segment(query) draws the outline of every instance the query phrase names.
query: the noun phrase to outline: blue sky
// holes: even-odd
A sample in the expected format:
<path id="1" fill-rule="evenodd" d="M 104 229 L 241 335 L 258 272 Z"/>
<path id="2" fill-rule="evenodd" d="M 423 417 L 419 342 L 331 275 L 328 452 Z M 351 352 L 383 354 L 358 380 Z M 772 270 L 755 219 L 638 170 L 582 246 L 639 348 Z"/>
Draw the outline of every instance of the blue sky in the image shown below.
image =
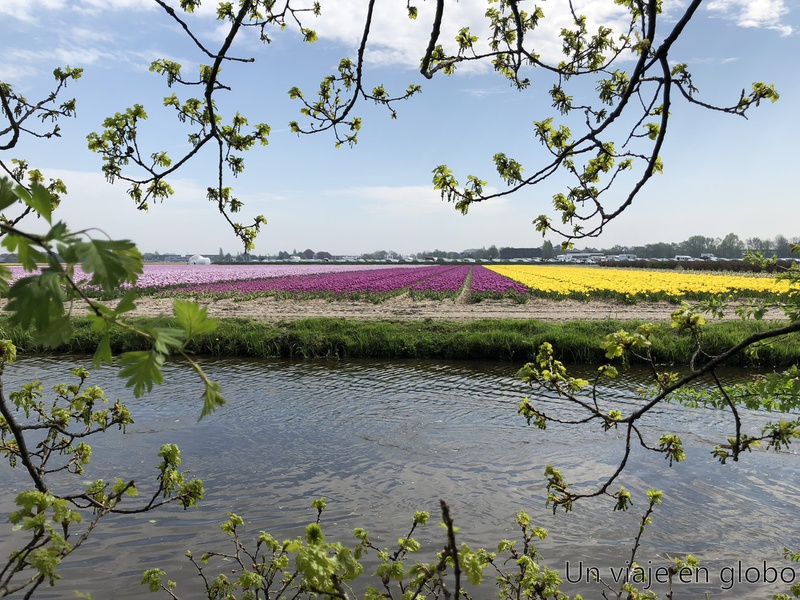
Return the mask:
<path id="1" fill-rule="evenodd" d="M 268 221 L 256 243 L 256 253 L 311 249 L 351 255 L 383 249 L 406 253 L 435 249 L 458 250 L 486 246 L 539 246 L 543 241 L 530 222 L 551 207 L 552 194 L 564 188 L 564 179 L 473 207 L 464 217 L 432 190 L 431 172 L 439 163 L 451 166 L 460 182 L 473 173 L 498 186 L 490 158 L 502 151 L 532 170 L 546 157 L 534 136 L 532 122 L 554 115 L 547 93 L 553 80 L 535 71 L 531 88 L 520 94 L 490 70 L 473 67 L 427 82 L 414 69 L 425 46 L 434 2 L 420 2 L 420 18 L 414 23 L 403 17 L 405 2 L 379 2 L 368 55 L 367 86 L 385 84 L 390 92 L 418 82 L 423 94 L 397 106 L 398 118 L 392 121 L 385 111 L 364 103 L 357 109 L 365 122 L 356 147 L 336 149 L 331 136 L 297 136 L 289 131 L 288 122 L 297 119 L 299 107 L 286 93 L 294 85 L 311 95 L 344 55 L 353 55 L 365 6 L 363 0 L 322 1 L 323 16 L 312 24 L 321 40 L 305 45 L 293 31 L 276 32 L 267 47 L 248 35 L 235 47 L 234 55 L 255 57 L 255 64 L 226 66 L 222 78 L 234 89 L 219 98 L 223 109 L 240 111 L 252 121 L 271 125 L 270 145 L 246 153 L 246 172 L 231 184 L 245 204 L 244 215 L 264 214 Z M 99 130 L 103 119 L 136 103 L 142 103 L 150 116 L 141 137 L 144 148 L 180 154 L 187 132 L 160 103 L 169 92 L 160 77 L 148 71 L 151 61 L 162 56 L 179 62 L 191 73 L 203 59 L 191 42 L 152 0 L 0 0 L 0 38 L 4 47 L 0 78 L 31 99 L 47 92 L 55 66 L 84 67 L 84 76 L 66 91 L 78 101 L 78 118 L 63 121 L 60 140 L 27 140 L 3 159 L 22 157 L 51 177 L 62 177 L 71 192 L 59 211 L 72 228 L 97 227 L 112 237 L 133 239 L 143 251 L 194 253 L 238 252 L 241 246 L 205 197 L 213 156 L 201 156 L 171 179 L 177 195 L 143 213 L 136 211 L 123 183 L 109 185 L 100 173 L 101 159 L 86 148 L 86 134 Z M 651 181 L 632 206 L 589 245 L 603 247 L 683 240 L 692 235 L 756 237 L 800 236 L 800 206 L 797 199 L 798 141 L 800 134 L 799 9 L 782 0 L 708 0 L 673 50 L 672 60 L 687 63 L 704 102 L 733 105 L 740 91 L 756 80 L 774 84 L 782 97 L 751 112 L 748 120 L 677 103 L 662 156 L 666 172 Z M 545 58 L 555 56 L 563 2 L 541 2 L 547 16 L 538 47 Z M 463 23 L 480 23 L 485 1 L 465 0 L 447 4 L 446 25 L 453 32 Z M 188 19 L 197 35 L 213 47 L 220 40 L 220 28 L 211 15 L 215 2 L 206 2 L 201 11 Z M 594 22 L 615 23 L 617 9 L 611 0 L 595 0 L 576 3 Z M 664 0 L 665 20 L 685 2 Z M 184 99 L 188 91 L 174 89 Z"/>

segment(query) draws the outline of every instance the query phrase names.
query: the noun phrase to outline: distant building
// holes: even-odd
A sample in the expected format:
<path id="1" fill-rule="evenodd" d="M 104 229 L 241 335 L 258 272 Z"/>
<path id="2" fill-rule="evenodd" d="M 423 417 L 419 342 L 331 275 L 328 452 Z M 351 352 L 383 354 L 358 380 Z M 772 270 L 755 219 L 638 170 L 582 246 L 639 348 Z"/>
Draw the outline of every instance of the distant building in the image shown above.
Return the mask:
<path id="1" fill-rule="evenodd" d="M 562 262 L 581 263 L 585 264 L 598 262 L 606 258 L 601 252 L 572 252 L 570 253 L 557 255 L 555 259 Z"/>
<path id="2" fill-rule="evenodd" d="M 503 247 L 499 249 L 499 258 L 506 260 L 518 258 L 542 258 L 542 250 L 540 247 L 534 248 L 521 248 Z"/>

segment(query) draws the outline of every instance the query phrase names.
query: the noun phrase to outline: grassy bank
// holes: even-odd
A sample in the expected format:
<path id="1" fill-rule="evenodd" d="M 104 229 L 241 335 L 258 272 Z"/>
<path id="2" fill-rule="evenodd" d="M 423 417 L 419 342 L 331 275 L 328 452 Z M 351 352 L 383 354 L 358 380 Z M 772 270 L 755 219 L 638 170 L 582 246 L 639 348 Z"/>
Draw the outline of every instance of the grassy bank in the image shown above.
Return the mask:
<path id="1" fill-rule="evenodd" d="M 532 320 L 481 320 L 469 322 L 421 321 L 363 321 L 323 318 L 312 318 L 278 324 L 270 324 L 241 319 L 223 319 L 216 333 L 201 337 L 189 350 L 198 355 L 217 356 L 310 358 L 314 357 L 391 359 L 398 358 L 471 359 L 524 362 L 532 359 L 541 343 L 551 342 L 561 360 L 571 363 L 599 363 L 605 360 L 599 345 L 605 335 L 620 329 L 632 330 L 640 323 L 636 321 L 575 321 L 555 323 Z M 705 334 L 705 347 L 711 355 L 719 353 L 751 334 L 768 329 L 769 323 L 746 321 L 727 321 L 708 325 Z M 678 337 L 666 324 L 652 336 L 653 350 L 660 363 L 687 364 L 693 350 L 692 340 L 685 336 Z M 786 366 L 800 362 L 800 336 L 793 336 L 759 352 L 758 362 L 741 354 L 733 364 L 739 365 Z M 68 343 L 56 349 L 56 353 L 93 353 L 99 339 L 86 319 L 75 319 L 75 335 Z M 8 326 L 6 321 L 0 319 L 0 337 L 11 339 L 22 352 L 38 352 L 28 333 Z M 147 348 L 142 338 L 118 329 L 114 334 L 112 345 L 115 352 Z M 139 319 L 138 323 L 145 327 L 156 322 L 152 319 Z"/>

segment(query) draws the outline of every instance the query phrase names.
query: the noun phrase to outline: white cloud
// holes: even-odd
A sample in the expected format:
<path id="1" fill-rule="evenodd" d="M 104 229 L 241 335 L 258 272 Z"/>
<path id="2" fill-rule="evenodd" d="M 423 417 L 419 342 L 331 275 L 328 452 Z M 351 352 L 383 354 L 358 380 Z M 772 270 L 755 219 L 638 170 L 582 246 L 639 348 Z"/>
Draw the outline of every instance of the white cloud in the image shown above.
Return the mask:
<path id="1" fill-rule="evenodd" d="M 47 168 L 41 169 L 46 178 L 61 178 L 70 191 L 54 215 L 54 219 L 66 221 L 71 230 L 91 229 L 90 235 L 98 238 L 107 235 L 113 239 L 131 239 L 144 251 L 179 252 L 183 253 L 204 252 L 221 244 L 233 248 L 239 245 L 234 234 L 206 199 L 206 188 L 194 181 L 177 177 L 169 182 L 176 193 L 162 203 L 153 204 L 147 212 L 138 210 L 126 193 L 127 185 L 124 181 L 114 185 L 109 184 L 101 173 Z M 25 226 L 36 228 L 36 223 L 32 221 Z"/>
<path id="2" fill-rule="evenodd" d="M 52 55 L 56 60 L 58 64 L 63 64 L 87 66 L 94 64 L 99 60 L 108 54 L 96 48 L 87 47 L 83 48 L 71 48 L 63 47 L 52 49 Z"/>
<path id="3" fill-rule="evenodd" d="M 37 65 L 44 65 L 47 70 L 52 70 L 53 64 L 85 67 L 93 64 L 108 55 L 95 48 L 87 48 L 59 46 L 47 49 L 35 51 L 21 50 L 12 50 L 6 56 L 17 63 L 17 71 L 15 80 L 19 80 L 26 76 L 30 77 L 38 74 Z"/>
<path id="4" fill-rule="evenodd" d="M 66 0 L 3 0 L 0 3 L 0 15 L 5 15 L 26 22 L 31 22 L 41 17 L 41 15 L 51 11 L 60 10 L 66 8 L 67 4 Z"/>
<path id="5" fill-rule="evenodd" d="M 719 14 L 724 18 L 734 20 L 740 27 L 751 28 L 764 28 L 777 31 L 784 35 L 789 35 L 793 33 L 793 28 L 781 21 L 789 12 L 784 0 L 713 0 L 706 5 L 708 10 Z"/>
<path id="6" fill-rule="evenodd" d="M 342 189 L 333 191 L 326 194 L 350 199 L 357 198 L 365 202 L 367 211 L 372 215 L 382 217 L 404 217 L 408 215 L 418 215 L 423 216 L 442 215 L 452 210 L 452 206 L 442 201 L 439 194 L 429 186 L 413 186 L 391 187 L 373 186 Z"/>
<path id="7" fill-rule="evenodd" d="M 507 85 L 503 87 L 485 88 L 462 88 L 460 92 L 475 97 L 481 98 L 508 94 L 512 88 Z"/>
<path id="8" fill-rule="evenodd" d="M 498 199 L 473 206 L 466 217 L 458 213 L 453 204 L 442 201 L 439 194 L 430 185 L 406 186 L 367 186 L 340 188 L 309 194 L 303 191 L 286 194 L 290 202 L 274 203 L 263 209 L 270 225 L 258 242 L 258 250 L 274 252 L 294 246 L 341 253 L 358 253 L 383 249 L 409 253 L 430 249 L 434 246 L 450 249 L 462 249 L 494 243 L 504 239 L 506 244 L 519 245 L 531 236 L 533 231 L 526 208 L 505 199 Z M 302 212 L 302 220 L 297 217 L 298 209 Z"/>
<path id="9" fill-rule="evenodd" d="M 0 0 L 0 14 L 8 14 L 25 22 L 17 28 L 17 33 L 34 42 L 22 46 L 16 44 L 6 50 L 6 63 L 13 63 L 16 67 L 10 70 L 16 83 L 51 72 L 54 65 L 65 65 L 85 67 L 98 64 L 102 61 L 117 60 L 125 54 L 117 50 L 125 34 L 115 30 L 115 25 L 119 20 L 119 13 L 113 12 L 99 16 L 95 14 L 104 7 L 113 6 L 119 9 L 151 8 L 155 4 L 148 0 L 121 0 L 101 5 L 96 0 L 88 3 L 68 2 L 61 0 Z M 87 6 L 96 13 L 86 13 Z M 35 40 L 47 40 L 38 44 Z M 7 66 L 3 73 L 10 72 Z"/>
<path id="10" fill-rule="evenodd" d="M 85 14 L 97 14 L 104 11 L 115 10 L 153 10 L 159 7 L 151 0 L 1 0 L 0 5 L 0 15 L 6 15 L 24 22 L 47 21 L 46 15 L 58 11 L 67 10 Z"/>
<path id="11" fill-rule="evenodd" d="M 110 31 L 105 31 L 84 27 L 74 27 L 70 30 L 69 37 L 73 41 L 78 40 L 84 42 L 96 43 L 99 42 L 109 42 L 114 40 L 118 37 L 116 34 Z"/>
<path id="12" fill-rule="evenodd" d="M 138 10 L 161 10 L 156 3 L 151 0 L 81 0 L 71 2 L 70 8 L 80 13 L 96 14 L 107 11 Z"/>
<path id="13" fill-rule="evenodd" d="M 429 41 L 435 9 L 435 2 L 416 3 L 420 13 L 415 21 L 408 19 L 404 2 L 378 3 L 375 9 L 366 59 L 373 64 L 400 64 L 417 69 Z M 321 37 L 336 40 L 355 49 L 359 43 L 366 14 L 365 3 L 359 0 L 339 0 L 334 3 L 324 4 L 321 17 L 309 23 Z M 462 0 L 457 3 L 446 3 L 439 42 L 448 50 L 455 51 L 455 35 L 462 27 L 469 26 L 472 34 L 478 36 L 484 50 L 489 36 L 488 21 L 485 17 L 486 7 L 485 0 Z M 535 51 L 545 60 L 559 60 L 561 56 L 561 45 L 557 35 L 562 27 L 571 27 L 571 16 L 563 3 L 544 6 L 545 17 L 531 37 Z M 612 2 L 593 0 L 575 2 L 576 12 L 587 16 L 591 30 L 601 24 L 618 28 L 626 11 Z M 469 69 L 462 65 L 459 70 Z M 487 64 L 481 68 L 492 68 Z"/>
<path id="14" fill-rule="evenodd" d="M 16 83 L 23 80 L 35 77 L 37 73 L 36 69 L 26 65 L 13 64 L 9 61 L 3 61 L 0 65 L 0 80 L 8 82 Z"/>
<path id="15" fill-rule="evenodd" d="M 440 193 L 429 184 L 419 186 L 369 186 L 339 189 L 325 192 L 326 197 L 339 198 L 362 201 L 366 212 L 377 217 L 394 218 L 406 218 L 410 216 L 439 217 L 450 217 L 457 214 L 454 204 L 442 200 Z M 469 214 L 478 213 L 483 216 L 499 216 L 509 211 L 509 201 L 505 198 L 497 198 L 486 202 L 473 204 L 470 208 Z M 485 193 L 494 193 L 494 189 L 487 186 Z"/>

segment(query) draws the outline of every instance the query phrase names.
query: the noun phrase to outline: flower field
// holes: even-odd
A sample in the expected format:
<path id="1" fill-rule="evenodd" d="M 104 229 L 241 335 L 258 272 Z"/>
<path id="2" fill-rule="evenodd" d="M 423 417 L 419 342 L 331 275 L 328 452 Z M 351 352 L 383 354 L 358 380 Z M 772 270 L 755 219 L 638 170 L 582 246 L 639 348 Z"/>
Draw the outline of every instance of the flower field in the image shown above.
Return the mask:
<path id="1" fill-rule="evenodd" d="M 142 273 L 139 277 L 136 287 L 144 292 L 162 290 L 166 288 L 191 285 L 200 286 L 222 282 L 253 280 L 278 277 L 299 276 L 320 273 L 333 273 L 376 269 L 374 265 L 342 265 L 322 263 L 318 264 L 290 265 L 222 265 L 218 264 L 206 265 L 191 265 L 187 264 L 177 265 L 145 265 Z M 14 280 L 25 275 L 21 266 L 9 266 Z M 76 277 L 79 281 L 85 277 L 81 269 L 76 267 Z"/>
<path id="2" fill-rule="evenodd" d="M 522 303 L 532 296 L 560 299 L 610 298 L 626 302 L 700 300 L 719 294 L 736 298 L 784 296 L 789 290 L 788 281 L 777 282 L 770 276 L 627 269 L 550 265 L 421 265 L 399 264 L 385 265 L 320 263 L 296 265 L 145 265 L 136 287 L 144 294 L 231 297 L 242 300 L 263 296 L 298 299 L 321 298 L 332 300 L 367 300 L 376 303 L 407 292 L 412 299 L 454 300 L 462 293 L 469 302 L 508 297 Z M 25 276 L 20 267 L 11 266 L 14 278 Z M 76 269 L 77 279 L 83 278 L 80 269 Z"/>
<path id="3" fill-rule="evenodd" d="M 193 285 L 172 287 L 170 292 L 176 294 L 197 294 L 219 296 L 233 296 L 239 299 L 246 299 L 265 295 L 289 298 L 323 298 L 343 300 L 361 300 L 380 301 L 407 291 L 412 299 L 455 299 L 462 291 L 466 291 L 470 300 L 477 301 L 482 299 L 511 297 L 523 302 L 529 295 L 530 290 L 519 283 L 479 265 L 450 265 L 414 266 L 394 265 L 390 267 L 362 266 L 358 269 L 344 270 L 303 271 L 303 266 L 293 267 L 298 270 L 286 275 L 265 276 L 259 279 L 235 280 L 197 283 Z M 464 290 L 469 274 L 472 273 L 471 288 Z"/>
<path id="4" fill-rule="evenodd" d="M 377 267 L 373 266 L 356 270 L 306 273 L 247 280 L 197 284 L 173 288 L 172 292 L 178 294 L 197 294 L 221 296 L 235 296 L 238 300 L 267 295 L 290 298 L 326 298 L 336 300 L 361 300 L 380 301 L 409 289 L 414 291 L 417 297 L 442 298 L 455 295 L 461 287 L 470 267 L 436 266 L 403 266 Z"/>
<path id="5" fill-rule="evenodd" d="M 454 266 L 419 281 L 409 286 L 409 290 L 411 297 L 416 299 L 423 298 L 438 299 L 455 298 L 461 290 L 470 271 L 470 266 Z"/>
<path id="6" fill-rule="evenodd" d="M 532 294 L 547 297 L 584 299 L 599 298 L 614 298 L 629 302 L 644 300 L 663 300 L 675 302 L 682 300 L 703 300 L 715 295 L 731 296 L 738 298 L 761 296 L 778 296 L 786 294 L 790 289 L 787 281 L 776 282 L 772 277 L 735 275 L 708 273 L 701 274 L 672 271 L 658 271 L 571 266 L 504 265 L 487 267 L 491 271 L 520 283 L 530 289 Z"/>
<path id="7" fill-rule="evenodd" d="M 473 271 L 470 292 L 471 299 L 476 302 L 485 299 L 511 298 L 523 303 L 530 293 L 529 289 L 520 283 L 489 268 L 477 264 Z"/>

